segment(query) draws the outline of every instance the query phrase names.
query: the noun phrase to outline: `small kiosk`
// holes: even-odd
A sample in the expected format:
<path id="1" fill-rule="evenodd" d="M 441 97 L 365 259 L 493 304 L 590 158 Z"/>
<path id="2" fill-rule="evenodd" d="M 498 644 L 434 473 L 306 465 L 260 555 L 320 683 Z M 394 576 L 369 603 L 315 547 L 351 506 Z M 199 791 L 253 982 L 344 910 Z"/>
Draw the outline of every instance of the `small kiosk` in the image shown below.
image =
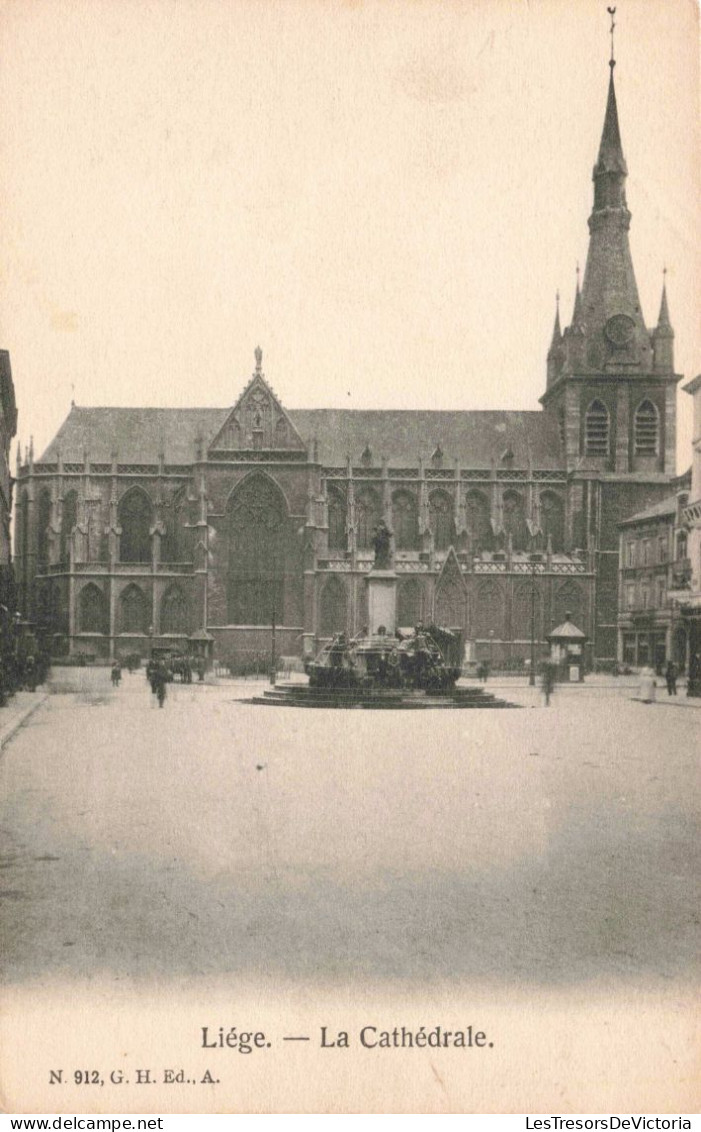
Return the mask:
<path id="1" fill-rule="evenodd" d="M 550 644 L 550 660 L 557 666 L 557 679 L 561 682 L 582 682 L 584 678 L 584 645 L 588 638 L 570 619 L 571 614 L 567 613 L 565 622 L 552 631 L 546 638 Z"/>

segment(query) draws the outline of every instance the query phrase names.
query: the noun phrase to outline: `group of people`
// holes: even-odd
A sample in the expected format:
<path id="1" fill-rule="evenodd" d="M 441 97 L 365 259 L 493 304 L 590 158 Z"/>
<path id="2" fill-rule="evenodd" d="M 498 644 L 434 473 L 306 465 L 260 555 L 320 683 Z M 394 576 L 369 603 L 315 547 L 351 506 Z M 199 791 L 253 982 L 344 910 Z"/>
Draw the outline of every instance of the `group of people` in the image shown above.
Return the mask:
<path id="1" fill-rule="evenodd" d="M 166 698 L 168 685 L 173 679 L 175 674 L 180 675 L 181 683 L 192 684 L 193 670 L 197 672 L 199 681 L 203 682 L 206 669 L 204 658 L 198 657 L 194 661 L 187 657 L 175 657 L 169 665 L 164 657 L 151 657 L 146 666 L 146 678 L 150 685 L 152 693 L 156 696 L 160 708 L 162 708 Z M 116 688 L 120 686 L 122 674 L 122 662 L 116 658 L 111 667 L 111 684 Z M 129 672 L 134 672 L 134 666 L 126 661 Z"/>
<path id="2" fill-rule="evenodd" d="M 37 687 L 44 683 L 50 666 L 49 656 L 44 652 L 38 649 L 36 653 L 32 652 L 17 656 L 11 653 L 0 655 L 0 707 L 6 703 L 8 697 L 19 691 L 36 691 Z"/>

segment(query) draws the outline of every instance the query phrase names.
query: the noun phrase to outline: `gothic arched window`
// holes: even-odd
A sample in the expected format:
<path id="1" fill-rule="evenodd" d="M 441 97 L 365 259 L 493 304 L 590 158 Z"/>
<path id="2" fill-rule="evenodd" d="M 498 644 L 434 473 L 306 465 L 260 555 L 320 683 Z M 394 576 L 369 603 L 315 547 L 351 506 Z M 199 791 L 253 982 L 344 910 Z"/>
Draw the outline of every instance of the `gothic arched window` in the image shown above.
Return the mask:
<path id="1" fill-rule="evenodd" d="M 151 502 L 145 492 L 138 488 L 132 488 L 121 499 L 118 511 L 122 532 L 120 540 L 120 562 L 145 563 L 151 561 L 151 537 L 150 532 L 152 512 Z"/>
<path id="2" fill-rule="evenodd" d="M 453 498 L 445 491 L 438 490 L 431 493 L 429 497 L 429 526 L 433 535 L 435 549 L 439 551 L 446 551 L 455 541 L 455 530 L 453 514 Z"/>
<path id="3" fill-rule="evenodd" d="M 513 550 L 521 550 L 526 547 L 528 539 L 528 529 L 526 524 L 525 507 L 523 498 L 519 493 L 508 489 L 503 496 L 503 527 L 506 534 L 511 536 Z"/>
<path id="4" fill-rule="evenodd" d="M 374 489 L 367 487 L 358 492 L 355 499 L 356 546 L 360 549 L 366 549 L 372 546 L 373 532 L 382 517 L 382 510 L 379 497 Z"/>
<path id="5" fill-rule="evenodd" d="M 550 536 L 552 549 L 555 553 L 563 550 L 564 544 L 564 504 L 560 496 L 554 492 L 546 491 L 541 493 L 540 498 L 541 525 L 542 531 L 546 539 Z"/>
<path id="6" fill-rule="evenodd" d="M 150 604 L 140 587 L 133 583 L 125 588 L 120 597 L 120 621 L 122 633 L 136 633 L 147 634 L 150 620 Z"/>
<path id="7" fill-rule="evenodd" d="M 194 555 L 194 531 L 190 522 L 191 516 L 190 512 L 191 508 L 186 487 L 176 493 L 167 509 L 166 524 L 166 534 L 162 544 L 162 561 L 169 562 L 188 563 L 192 562 Z"/>
<path id="8" fill-rule="evenodd" d="M 435 597 L 435 611 L 434 615 L 436 623 L 447 628 L 463 628 L 466 620 L 467 593 L 454 559 L 449 558 L 446 569 L 440 577 L 437 583 Z"/>
<path id="9" fill-rule="evenodd" d="M 634 419 L 634 454 L 642 456 L 656 456 L 659 451 L 659 414 L 657 408 L 651 400 L 644 400 L 637 408 Z"/>
<path id="10" fill-rule="evenodd" d="M 109 617 L 107 603 L 104 593 L 96 584 L 90 583 L 81 590 L 78 602 L 78 609 L 79 633 L 96 633 L 105 634 L 109 632 Z"/>
<path id="11" fill-rule="evenodd" d="M 78 499 L 76 490 L 71 490 L 66 495 L 63 500 L 61 523 L 60 544 L 60 560 L 64 563 L 68 562 L 70 554 L 70 541 L 73 530 L 77 523 Z"/>
<path id="12" fill-rule="evenodd" d="M 51 498 L 48 490 L 44 489 L 39 496 L 38 519 L 38 544 L 37 551 L 38 565 L 40 569 L 44 568 L 48 565 L 49 559 L 49 542 L 51 515 Z"/>
<path id="13" fill-rule="evenodd" d="M 399 490 L 392 495 L 392 516 L 395 546 L 399 550 L 412 550 L 417 548 L 418 540 L 418 517 L 416 497 L 410 492 Z"/>
<path id="14" fill-rule="evenodd" d="M 585 414 L 585 454 L 595 456 L 607 456 L 609 452 L 609 443 L 610 421 L 608 409 L 602 401 L 596 399 L 589 404 Z"/>
<path id="15" fill-rule="evenodd" d="M 490 517 L 490 506 L 487 497 L 479 491 L 471 491 L 466 494 L 465 503 L 467 532 L 470 540 L 470 547 L 473 552 L 490 549 L 492 545 L 493 535 Z"/>
<path id="16" fill-rule="evenodd" d="M 232 494 L 228 503 L 228 551 L 227 605 L 229 624 L 268 625 L 274 622 L 282 623 L 284 614 L 284 581 L 285 577 L 287 509 L 281 490 L 266 476 L 258 474 L 245 479 Z"/>
<path id="17" fill-rule="evenodd" d="M 337 488 L 331 487 L 328 490 L 328 550 L 346 550 L 346 501 L 342 493 Z"/>
<path id="18" fill-rule="evenodd" d="M 491 633 L 498 639 L 503 639 L 504 611 L 504 601 L 503 592 L 496 582 L 487 581 L 480 584 L 477 589 L 474 605 L 471 628 L 471 636 L 476 639 L 488 639 Z"/>
<path id="19" fill-rule="evenodd" d="M 189 608 L 187 599 L 179 585 L 173 584 L 165 591 L 161 603 L 160 629 L 162 633 L 185 634 L 189 632 Z"/>
<path id="20" fill-rule="evenodd" d="M 346 590 L 344 584 L 339 578 L 332 576 L 326 580 L 321 591 L 319 611 L 319 631 L 322 636 L 329 636 L 346 630 L 347 603 Z"/>
<path id="21" fill-rule="evenodd" d="M 414 579 L 409 579 L 399 584 L 397 595 L 397 624 L 404 628 L 414 627 L 423 620 L 422 601 L 422 588 L 421 583 Z"/>
<path id="22" fill-rule="evenodd" d="M 533 614 L 535 635 L 536 640 L 540 639 L 542 622 L 542 600 L 540 591 L 536 580 L 524 581 L 517 583 L 514 590 L 512 610 L 512 640 L 530 640 L 531 630 L 531 618 Z"/>

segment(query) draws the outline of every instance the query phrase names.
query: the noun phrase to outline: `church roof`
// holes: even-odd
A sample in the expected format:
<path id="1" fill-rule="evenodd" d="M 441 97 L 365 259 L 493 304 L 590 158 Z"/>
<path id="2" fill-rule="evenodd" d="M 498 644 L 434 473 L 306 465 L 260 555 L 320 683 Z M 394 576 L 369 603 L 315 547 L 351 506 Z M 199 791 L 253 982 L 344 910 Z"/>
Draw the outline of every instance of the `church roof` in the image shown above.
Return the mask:
<path id="1" fill-rule="evenodd" d="M 419 456 L 428 464 L 438 445 L 444 454 L 444 466 L 449 467 L 457 459 L 462 467 L 489 469 L 493 460 L 498 465 L 506 451 L 513 453 L 513 468 L 557 469 L 563 467 L 557 423 L 542 411 L 463 411 L 300 409 L 286 412 L 305 443 L 317 442 L 319 462 L 325 466 L 344 466 L 348 457 L 356 464 L 367 447 L 376 466 L 384 457 L 391 466 L 417 467 Z M 228 418 L 230 408 L 143 408 L 74 406 L 39 462 L 56 463 L 60 451 L 64 462 L 81 461 L 86 450 L 92 463 L 107 463 L 115 451 L 120 463 L 156 463 L 161 452 L 167 464 L 189 464 L 194 461 L 196 443 L 200 436 L 206 448 Z"/>

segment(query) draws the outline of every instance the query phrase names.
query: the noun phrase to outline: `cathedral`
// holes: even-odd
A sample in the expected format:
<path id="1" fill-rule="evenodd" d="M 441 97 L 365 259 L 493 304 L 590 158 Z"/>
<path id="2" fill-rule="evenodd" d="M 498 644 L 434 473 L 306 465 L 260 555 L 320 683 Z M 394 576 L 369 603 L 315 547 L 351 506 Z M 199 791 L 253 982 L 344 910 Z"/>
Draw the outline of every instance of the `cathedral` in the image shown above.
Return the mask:
<path id="1" fill-rule="evenodd" d="M 529 657 L 532 637 L 541 656 L 550 631 L 568 617 L 586 634 L 587 665 L 604 669 L 617 659 L 618 523 L 669 495 L 675 472 L 676 383 L 672 330 L 664 285 L 656 327 L 647 329 L 641 310 L 629 245 L 626 167 L 619 128 L 612 59 L 601 142 L 594 169 L 588 257 L 569 325 L 562 331 L 557 310 L 540 409 L 529 411 L 288 410 L 264 372 L 262 350 L 256 348 L 253 374 L 233 406 L 220 409 L 73 407 L 41 458 L 29 448 L 17 469 L 16 579 L 22 612 L 50 642 L 54 655 L 120 656 L 161 647 L 202 652 L 241 671 L 270 655 L 273 635 L 278 656 L 308 656 L 337 632 L 358 633 L 368 621 L 367 577 L 373 563 L 372 534 L 381 519 L 391 528 L 399 627 L 430 621 L 462 632 L 468 657 L 517 668 Z"/>

